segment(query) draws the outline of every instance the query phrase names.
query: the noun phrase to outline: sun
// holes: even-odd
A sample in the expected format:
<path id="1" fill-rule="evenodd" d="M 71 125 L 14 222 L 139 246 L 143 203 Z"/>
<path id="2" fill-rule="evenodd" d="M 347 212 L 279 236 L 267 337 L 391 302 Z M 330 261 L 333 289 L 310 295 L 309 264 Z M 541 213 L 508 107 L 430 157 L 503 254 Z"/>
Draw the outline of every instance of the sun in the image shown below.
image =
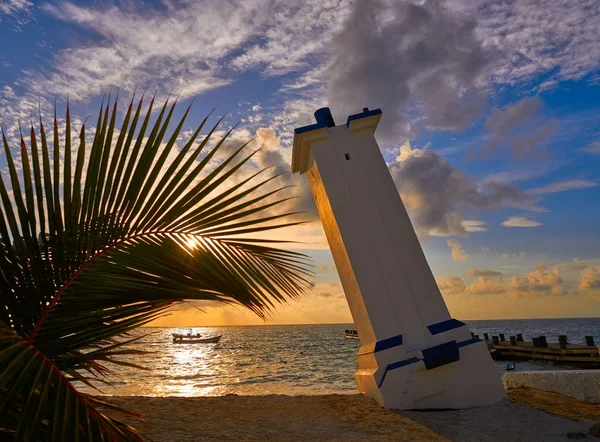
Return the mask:
<path id="1" fill-rule="evenodd" d="M 185 242 L 186 245 L 189 249 L 194 250 L 198 249 L 200 246 L 200 244 L 196 238 L 192 237 L 188 237 Z"/>

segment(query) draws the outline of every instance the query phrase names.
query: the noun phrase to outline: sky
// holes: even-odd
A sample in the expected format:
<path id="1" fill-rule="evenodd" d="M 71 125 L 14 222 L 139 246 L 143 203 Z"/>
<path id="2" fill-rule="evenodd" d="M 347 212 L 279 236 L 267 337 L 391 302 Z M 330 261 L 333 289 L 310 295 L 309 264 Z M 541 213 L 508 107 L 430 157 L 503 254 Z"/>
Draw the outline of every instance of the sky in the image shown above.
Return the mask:
<path id="1" fill-rule="evenodd" d="M 60 1 L 0 0 L 0 122 L 14 147 L 19 124 L 40 107 L 49 116 L 54 100 L 63 111 L 68 98 L 76 126 L 96 112 L 104 94 L 118 91 L 127 100 L 136 89 L 155 91 L 164 99 L 171 92 L 180 95 L 180 113 L 194 99 L 187 132 L 216 106 L 213 120 L 225 115 L 223 131 L 239 122 L 232 140 L 251 140 L 263 149 L 252 167 L 274 164 L 276 171 L 289 172 L 294 128 L 315 122 L 311 114 L 320 107 L 329 106 L 338 122 L 366 107 L 381 108 L 383 114 L 376 137 L 452 316 L 463 320 L 544 317 L 600 317 L 600 3 L 596 0 L 456 0 L 434 1 L 374 0 L 185 0 Z M 304 225 L 278 233 L 286 239 L 304 241 L 300 250 L 313 258 L 316 274 L 314 288 L 299 300 L 280 307 L 266 323 L 348 323 L 352 320 L 305 176 L 287 174 L 282 180 L 294 186 L 293 209 L 303 210 Z M 264 322 L 241 308 L 185 304 L 153 325 L 252 325 Z M 6 166 L 5 154 L 0 154 L 0 169 Z"/>

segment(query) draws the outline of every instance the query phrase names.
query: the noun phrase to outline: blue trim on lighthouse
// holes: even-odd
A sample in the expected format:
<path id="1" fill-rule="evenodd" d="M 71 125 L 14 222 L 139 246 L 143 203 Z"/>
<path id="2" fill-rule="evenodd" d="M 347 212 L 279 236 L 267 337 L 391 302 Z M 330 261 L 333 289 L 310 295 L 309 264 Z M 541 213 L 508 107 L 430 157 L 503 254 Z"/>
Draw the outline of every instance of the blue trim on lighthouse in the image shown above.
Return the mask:
<path id="1" fill-rule="evenodd" d="M 458 361 L 459 359 L 459 352 L 457 343 L 455 340 L 422 350 L 423 358 L 426 369 L 429 370 Z"/>
<path id="2" fill-rule="evenodd" d="M 411 364 L 420 362 L 420 359 L 416 357 L 413 357 L 408 359 L 396 362 L 388 365 L 386 368 L 378 385 L 379 389 L 382 385 L 384 381 L 388 371 L 409 365 Z"/>
<path id="3" fill-rule="evenodd" d="M 295 134 L 299 134 L 304 133 L 323 128 L 334 127 L 335 123 L 330 110 L 328 107 L 324 107 L 317 110 L 314 114 L 316 120 L 316 124 L 314 124 L 298 128 L 295 129 Z"/>
<path id="4" fill-rule="evenodd" d="M 428 328 L 431 334 L 434 335 L 464 326 L 465 323 L 453 318 L 448 320 L 428 326 Z"/>
<path id="5" fill-rule="evenodd" d="M 350 115 L 347 119 L 346 126 L 349 127 L 349 126 L 352 121 L 360 119 L 377 115 L 381 115 L 382 113 L 381 109 L 370 110 L 367 108 L 363 108 L 363 112 L 358 114 Z"/>
<path id="6" fill-rule="evenodd" d="M 384 380 L 388 372 L 392 370 L 423 361 L 427 370 L 433 369 L 459 360 L 459 348 L 480 342 L 481 340 L 474 338 L 468 340 L 459 342 L 453 341 L 423 350 L 422 349 L 423 359 L 421 359 L 414 357 L 399 361 L 388 365 L 384 371 L 382 378 L 378 384 L 379 389 L 382 385 Z"/>
<path id="7" fill-rule="evenodd" d="M 478 342 L 481 342 L 481 340 L 476 338 L 473 338 L 466 341 L 459 342 L 457 345 L 459 348 L 462 347 L 469 345 L 474 344 Z"/>
<path id="8" fill-rule="evenodd" d="M 376 352 L 399 346 L 403 344 L 403 339 L 401 334 L 396 336 L 389 338 L 376 342 L 374 350 L 374 352 Z"/>

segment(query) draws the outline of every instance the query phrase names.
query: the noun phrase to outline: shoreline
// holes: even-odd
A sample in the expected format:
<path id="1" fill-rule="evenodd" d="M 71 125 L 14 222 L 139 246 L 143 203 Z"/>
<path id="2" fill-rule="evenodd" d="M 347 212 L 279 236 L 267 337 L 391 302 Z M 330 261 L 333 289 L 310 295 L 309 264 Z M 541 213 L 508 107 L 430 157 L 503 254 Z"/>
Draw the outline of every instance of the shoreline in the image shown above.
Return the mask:
<path id="1" fill-rule="evenodd" d="M 543 441 L 564 441 L 568 432 L 588 432 L 592 422 L 600 420 L 600 407 L 591 405 L 588 409 L 583 402 L 551 393 L 527 389 L 518 389 L 518 395 L 510 393 L 511 401 L 487 407 L 459 410 L 433 411 L 406 411 L 386 410 L 369 398 L 359 394 L 345 394 L 302 396 L 270 395 L 258 396 L 240 396 L 232 394 L 218 397 L 173 397 L 111 396 L 109 401 L 126 409 L 141 413 L 144 420 L 131 422 L 153 440 L 178 442 L 224 440 L 263 441 L 309 440 L 314 441 L 438 441 L 458 440 L 466 442 L 484 440 L 493 442 L 510 440 Z M 559 415 L 565 410 L 557 409 L 543 411 L 543 404 L 550 408 L 558 402 L 566 405 L 570 419 Z"/>

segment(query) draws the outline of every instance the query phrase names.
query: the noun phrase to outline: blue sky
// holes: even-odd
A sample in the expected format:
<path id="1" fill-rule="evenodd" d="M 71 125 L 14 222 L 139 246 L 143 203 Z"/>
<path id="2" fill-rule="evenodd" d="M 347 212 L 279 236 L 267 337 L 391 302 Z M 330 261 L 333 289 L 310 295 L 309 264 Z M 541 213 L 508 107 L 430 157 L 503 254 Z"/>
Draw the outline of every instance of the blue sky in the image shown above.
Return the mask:
<path id="1" fill-rule="evenodd" d="M 600 316 L 600 178 L 600 3 L 590 0 L 457 1 L 320 0 L 292 1 L 267 0 L 57 1 L 0 0 L 0 121 L 14 145 L 19 118 L 26 121 L 40 103 L 44 115 L 50 115 L 54 98 L 62 110 L 68 96 L 78 122 L 95 113 L 104 94 L 119 89 L 126 100 L 135 89 L 180 94 L 183 106 L 196 97 L 190 122 L 197 122 L 216 105 L 215 117 L 228 113 L 224 128 L 240 122 L 234 140 L 256 137 L 280 168 L 289 169 L 293 128 L 312 122 L 312 111 L 328 104 L 339 121 L 366 106 L 384 111 L 377 139 L 452 313 L 464 319 L 537 316 Z M 287 177 L 305 197 L 298 200 L 309 225 L 285 234 L 310 243 L 304 251 L 314 257 L 318 269 L 315 289 L 301 301 L 281 310 L 274 322 L 345 322 L 351 319 L 304 176 Z M 191 323 L 254 323 L 255 319 L 240 311 L 215 308 L 209 320 L 194 310 L 177 312 L 173 320 Z"/>

